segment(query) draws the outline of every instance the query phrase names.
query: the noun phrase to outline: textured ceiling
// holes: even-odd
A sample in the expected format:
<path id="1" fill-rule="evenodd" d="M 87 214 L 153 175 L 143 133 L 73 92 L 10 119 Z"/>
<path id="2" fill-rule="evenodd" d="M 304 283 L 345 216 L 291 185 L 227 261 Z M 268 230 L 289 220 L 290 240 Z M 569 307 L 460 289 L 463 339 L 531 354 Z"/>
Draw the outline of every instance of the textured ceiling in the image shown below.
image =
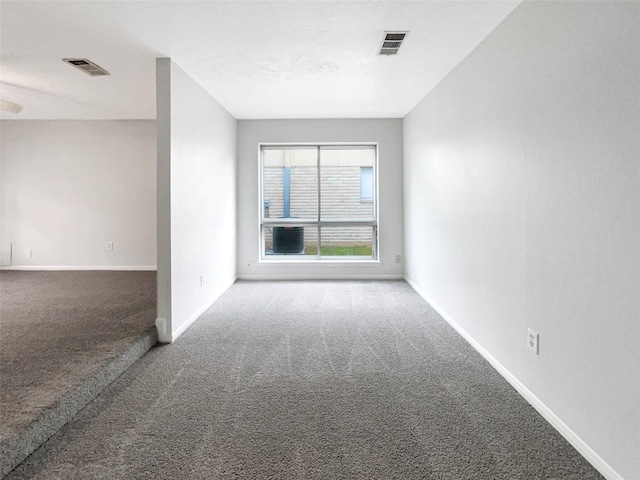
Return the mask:
<path id="1" fill-rule="evenodd" d="M 132 119 L 155 118 L 155 57 L 170 57 L 237 118 L 395 118 L 402 117 L 505 18 L 520 1 L 395 1 L 286 1 L 182 1 L 174 2 L 152 1 L 32 1 L 0 1 L 0 98 L 25 106 L 20 114 L 2 112 L 2 118 L 47 119 Z M 398 56 L 377 56 L 384 30 L 410 30 Z M 88 58 L 110 72 L 110 76 L 93 78 L 60 61 L 67 57 Z"/>

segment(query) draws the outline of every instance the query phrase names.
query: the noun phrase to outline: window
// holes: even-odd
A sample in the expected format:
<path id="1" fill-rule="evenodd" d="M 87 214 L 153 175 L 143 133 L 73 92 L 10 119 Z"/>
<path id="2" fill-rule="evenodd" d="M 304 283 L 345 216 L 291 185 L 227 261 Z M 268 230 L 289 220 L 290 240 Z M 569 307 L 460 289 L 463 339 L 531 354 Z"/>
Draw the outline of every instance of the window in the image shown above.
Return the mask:
<path id="1" fill-rule="evenodd" d="M 361 200 L 373 200 L 373 167 L 360 167 L 360 196 Z"/>
<path id="2" fill-rule="evenodd" d="M 261 258 L 267 260 L 320 260 L 324 259 L 361 260 L 377 259 L 377 205 L 375 183 L 377 156 L 377 145 L 261 145 L 261 195 L 262 215 L 260 220 Z"/>

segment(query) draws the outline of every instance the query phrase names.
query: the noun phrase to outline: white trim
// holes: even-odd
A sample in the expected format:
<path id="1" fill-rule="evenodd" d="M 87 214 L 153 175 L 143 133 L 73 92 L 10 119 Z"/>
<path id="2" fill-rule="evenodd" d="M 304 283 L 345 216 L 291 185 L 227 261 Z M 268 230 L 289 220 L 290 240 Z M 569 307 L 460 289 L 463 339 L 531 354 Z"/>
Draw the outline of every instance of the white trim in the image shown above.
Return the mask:
<path id="1" fill-rule="evenodd" d="M 330 147 L 362 147 L 360 146 L 369 147 L 377 147 L 380 142 L 374 141 L 364 141 L 360 142 L 283 142 L 259 142 L 260 149 L 263 146 L 269 148 L 276 149 L 290 147 L 308 147 L 310 148 L 319 146 Z"/>
<path id="2" fill-rule="evenodd" d="M 213 299 L 205 303 L 205 305 L 201 307 L 184 322 L 176 331 L 171 333 L 171 343 L 175 341 L 181 334 L 185 332 L 187 328 L 191 326 L 195 321 L 211 307 L 237 280 L 237 277 L 234 277 L 230 283 L 224 288 L 223 288 L 219 294 L 215 295 Z"/>
<path id="3" fill-rule="evenodd" d="M 298 275 L 280 274 L 277 275 L 273 274 L 268 275 L 252 274 L 247 275 L 239 275 L 237 280 L 262 281 L 295 280 L 404 280 L 404 275 L 367 275 L 345 274 L 341 275 L 331 274 L 302 274 Z"/>
<path id="4" fill-rule="evenodd" d="M 23 265 L 21 266 L 4 266 L 0 267 L 0 270 L 32 271 L 113 271 L 157 271 L 157 265 L 114 265 L 76 266 L 39 266 Z"/>
<path id="5" fill-rule="evenodd" d="M 168 330 L 167 323 L 167 319 L 163 317 L 157 317 L 155 323 L 158 334 L 158 343 L 171 343 L 171 335 L 166 331 Z"/>
<path id="6" fill-rule="evenodd" d="M 338 219 L 313 220 L 293 218 L 271 218 L 271 217 L 262 221 L 263 225 L 272 227 L 287 226 L 294 226 L 313 227 L 317 226 L 326 227 L 357 226 L 377 226 L 377 220 L 365 219 L 360 219 L 356 218 L 352 219 L 346 219 L 342 220 Z"/>
<path id="7" fill-rule="evenodd" d="M 618 473 L 548 407 L 486 350 L 434 301 L 429 297 L 409 278 L 405 276 L 405 281 L 428 303 L 481 355 L 507 380 L 526 401 L 530 404 L 595 468 L 608 480 L 624 480 L 622 476 Z"/>
<path id="8" fill-rule="evenodd" d="M 258 262 L 267 261 L 275 263 L 279 262 L 281 258 L 269 259 L 265 256 L 264 227 L 269 226 L 290 225 L 294 224 L 311 228 L 318 227 L 318 255 L 314 261 L 311 257 L 305 260 L 309 262 L 322 262 L 321 251 L 321 239 L 320 230 L 322 226 L 349 226 L 370 225 L 373 229 L 372 253 L 374 261 L 380 261 L 380 245 L 379 190 L 379 142 L 366 141 L 366 142 L 296 142 L 289 143 L 275 142 L 258 142 L 258 235 L 259 241 Z M 304 220 L 294 220 L 280 221 L 283 219 L 264 219 L 264 150 L 294 148 L 313 148 L 317 149 L 318 191 L 318 219 L 314 221 Z M 373 220 L 348 219 L 340 220 L 323 220 L 320 210 L 321 206 L 320 171 L 320 152 L 323 147 L 330 149 L 369 147 L 373 149 L 375 156 L 373 168 L 374 196 L 371 200 L 373 211 Z"/>
<path id="9" fill-rule="evenodd" d="M 215 297 L 217 298 L 212 301 L 207 303 L 200 308 L 183 323 L 176 331 L 171 333 L 171 343 L 173 342 L 205 312 L 219 297 Z"/>
<path id="10" fill-rule="evenodd" d="M 379 260 L 374 260 L 369 257 L 361 257 L 362 259 L 358 261 L 357 257 L 348 256 L 342 257 L 327 257 L 314 259 L 314 257 L 309 259 L 302 255 L 301 255 L 296 259 L 295 255 L 280 255 L 281 258 L 270 258 L 257 260 L 259 265 L 276 265 L 280 266 L 291 265 L 300 265 L 313 266 L 332 265 L 356 267 L 360 266 L 373 267 L 378 267 L 383 263 Z"/>

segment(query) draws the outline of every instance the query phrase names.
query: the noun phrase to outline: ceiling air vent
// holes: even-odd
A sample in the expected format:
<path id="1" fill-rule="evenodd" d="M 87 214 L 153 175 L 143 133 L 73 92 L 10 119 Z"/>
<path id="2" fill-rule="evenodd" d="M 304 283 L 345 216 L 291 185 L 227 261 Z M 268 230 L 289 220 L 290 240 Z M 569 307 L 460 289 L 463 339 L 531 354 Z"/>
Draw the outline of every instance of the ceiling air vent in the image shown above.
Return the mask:
<path id="1" fill-rule="evenodd" d="M 64 58 L 63 61 L 81 70 L 91 76 L 97 76 L 110 75 L 110 73 L 90 60 L 83 58 Z"/>
<path id="2" fill-rule="evenodd" d="M 404 39 L 408 32 L 385 32 L 385 34 L 379 54 L 382 55 L 393 55 L 397 54 L 400 47 Z"/>

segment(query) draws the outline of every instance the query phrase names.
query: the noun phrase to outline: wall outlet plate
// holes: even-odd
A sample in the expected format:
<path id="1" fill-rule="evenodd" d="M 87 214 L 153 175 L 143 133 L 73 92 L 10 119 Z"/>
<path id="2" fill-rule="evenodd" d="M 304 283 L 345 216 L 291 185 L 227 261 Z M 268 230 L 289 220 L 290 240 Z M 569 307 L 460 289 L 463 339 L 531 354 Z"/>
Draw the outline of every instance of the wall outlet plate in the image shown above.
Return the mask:
<path id="1" fill-rule="evenodd" d="M 529 349 L 531 349 L 537 356 L 539 353 L 538 346 L 539 338 L 539 334 L 533 330 L 529 328 L 528 327 L 527 340 L 527 345 Z"/>
<path id="2" fill-rule="evenodd" d="M 113 250 L 113 242 L 110 241 L 106 243 L 106 250 Z"/>

